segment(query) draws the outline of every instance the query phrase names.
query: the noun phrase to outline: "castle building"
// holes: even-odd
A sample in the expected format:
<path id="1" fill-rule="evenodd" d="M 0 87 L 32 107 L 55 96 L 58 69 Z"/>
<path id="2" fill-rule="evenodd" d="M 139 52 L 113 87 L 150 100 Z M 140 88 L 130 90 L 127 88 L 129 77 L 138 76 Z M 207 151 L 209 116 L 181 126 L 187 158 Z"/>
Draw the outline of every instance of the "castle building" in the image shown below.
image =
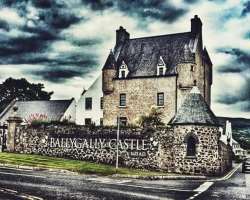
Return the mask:
<path id="1" fill-rule="evenodd" d="M 157 106 L 163 111 L 164 115 L 163 122 L 168 123 L 182 103 L 184 98 L 190 91 L 193 86 L 197 86 L 208 105 L 210 105 L 210 101 L 212 80 L 212 64 L 207 51 L 203 46 L 202 37 L 202 22 L 196 14 L 191 21 L 191 31 L 187 32 L 147 37 L 137 38 L 130 38 L 130 34 L 121 26 L 116 32 L 116 42 L 114 52 L 111 51 L 106 61 L 102 70 L 103 80 L 102 84 L 103 96 L 103 121 L 104 125 L 115 125 L 117 116 L 120 116 L 121 122 L 125 124 L 134 124 L 137 118 L 148 113 L 152 106 Z"/>

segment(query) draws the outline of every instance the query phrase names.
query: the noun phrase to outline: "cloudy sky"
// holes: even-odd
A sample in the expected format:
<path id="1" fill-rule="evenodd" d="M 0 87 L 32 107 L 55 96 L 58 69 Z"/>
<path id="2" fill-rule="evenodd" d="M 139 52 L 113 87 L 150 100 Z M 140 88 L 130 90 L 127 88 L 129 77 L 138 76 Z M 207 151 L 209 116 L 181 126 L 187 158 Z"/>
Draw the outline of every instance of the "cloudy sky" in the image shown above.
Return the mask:
<path id="1" fill-rule="evenodd" d="M 190 31 L 190 20 L 195 14 L 199 15 L 203 23 L 203 38 L 214 66 L 214 79 L 212 90 L 212 108 L 217 115 L 225 116 L 250 117 L 250 0 L 121 0 L 117 1 L 113 0 L 0 0 L 0 82 L 9 77 L 19 78 L 24 77 L 33 83 L 42 82 L 48 91 L 55 91 L 53 99 L 68 98 L 73 96 L 78 99 L 83 89 L 88 87 L 100 73 L 106 58 L 115 41 L 115 30 L 121 25 L 126 28 L 132 38 L 136 37 Z"/>

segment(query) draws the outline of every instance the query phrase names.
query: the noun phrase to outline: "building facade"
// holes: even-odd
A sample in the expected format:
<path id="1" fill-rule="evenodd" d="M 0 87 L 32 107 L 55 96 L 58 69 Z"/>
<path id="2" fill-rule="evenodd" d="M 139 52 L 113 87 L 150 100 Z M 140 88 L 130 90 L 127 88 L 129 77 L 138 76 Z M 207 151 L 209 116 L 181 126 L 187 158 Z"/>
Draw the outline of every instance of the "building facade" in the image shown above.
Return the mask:
<path id="1" fill-rule="evenodd" d="M 80 125 L 89 125 L 93 124 L 98 125 L 102 125 L 103 123 L 103 103 L 102 82 L 102 75 L 100 75 L 88 89 L 88 90 L 83 92 L 78 102 L 77 101 L 76 114 L 76 123 Z"/>
<path id="2" fill-rule="evenodd" d="M 193 86 L 197 86 L 208 105 L 210 105 L 211 88 L 212 80 L 212 64 L 207 51 L 203 46 L 202 37 L 202 23 L 199 17 L 195 16 L 191 21 L 191 31 L 189 32 L 131 39 L 129 33 L 122 27 L 116 31 L 116 44 L 113 52 L 110 52 L 102 71 L 103 76 L 103 80 L 102 84 L 104 104 L 103 111 L 103 121 L 104 125 L 115 125 L 117 116 L 120 116 L 122 123 L 129 124 L 134 124 L 137 118 L 148 113 L 152 106 L 156 106 L 163 111 L 164 115 L 163 119 L 164 123 L 168 123 L 182 103 L 184 98 L 190 91 Z"/>
<path id="3" fill-rule="evenodd" d="M 229 144 L 232 148 L 233 153 L 236 159 L 238 158 L 240 159 L 244 159 L 247 155 L 247 151 L 242 148 L 241 147 L 239 143 L 233 138 L 232 126 L 231 122 L 227 120 L 225 126 L 223 130 L 221 127 L 221 139 L 224 143 L 226 142 L 230 143 Z"/>
<path id="4" fill-rule="evenodd" d="M 74 98 L 70 99 L 64 100 L 41 100 L 27 101 L 23 101 L 13 100 L 5 109 L 0 115 L 0 123 L 2 124 L 6 124 L 9 117 L 13 115 L 14 109 L 15 107 L 17 110 L 15 115 L 16 115 L 22 119 L 22 123 L 25 124 L 29 124 L 33 122 L 34 121 L 44 121 L 48 122 L 55 121 L 63 121 L 65 120 L 69 122 L 75 123 L 76 119 L 76 102 Z"/>

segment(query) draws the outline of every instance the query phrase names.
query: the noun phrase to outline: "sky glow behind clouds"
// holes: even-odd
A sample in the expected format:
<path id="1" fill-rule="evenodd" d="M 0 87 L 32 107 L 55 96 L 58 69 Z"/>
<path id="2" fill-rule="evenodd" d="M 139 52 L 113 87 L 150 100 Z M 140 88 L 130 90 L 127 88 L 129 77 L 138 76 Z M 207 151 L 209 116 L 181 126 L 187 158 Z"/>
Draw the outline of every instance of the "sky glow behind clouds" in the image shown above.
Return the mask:
<path id="1" fill-rule="evenodd" d="M 25 77 L 32 82 L 41 82 L 45 84 L 47 90 L 55 91 L 53 98 L 69 98 L 73 96 L 78 99 L 83 89 L 88 87 L 99 74 L 110 49 L 114 47 L 115 39 L 115 31 L 121 24 L 130 33 L 131 37 L 138 37 L 190 31 L 190 20 L 195 14 L 199 15 L 203 23 L 203 39 L 214 65 L 214 80 L 212 90 L 212 108 L 217 115 L 245 117 L 250 117 L 250 30 L 249 26 L 250 18 L 250 1 L 246 0 L 152 0 L 122 1 L 98 0 L 4 0 L 0 2 L 0 62 L 1 72 L 0 77 L 2 81 L 11 76 L 15 78 Z"/>

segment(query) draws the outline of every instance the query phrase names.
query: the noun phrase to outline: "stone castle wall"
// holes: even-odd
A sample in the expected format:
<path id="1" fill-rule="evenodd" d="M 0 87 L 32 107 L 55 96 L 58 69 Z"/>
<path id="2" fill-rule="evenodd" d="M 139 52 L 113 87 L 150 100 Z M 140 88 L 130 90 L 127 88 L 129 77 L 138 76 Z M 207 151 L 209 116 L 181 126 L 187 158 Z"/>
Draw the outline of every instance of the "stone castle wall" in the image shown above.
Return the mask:
<path id="1" fill-rule="evenodd" d="M 119 150 L 119 166 L 129 167 L 141 169 L 157 170 L 185 174 L 218 175 L 223 173 L 231 167 L 231 159 L 230 148 L 219 140 L 219 134 L 218 127 L 207 126 L 181 125 L 171 127 L 167 127 L 155 129 L 149 128 L 145 129 L 133 128 L 123 128 L 120 132 L 120 136 L 118 144 Z M 117 148 L 116 144 L 117 130 L 113 128 L 96 127 L 92 128 L 82 126 L 70 125 L 65 126 L 61 125 L 51 125 L 49 126 L 30 127 L 18 126 L 16 129 L 14 141 L 14 152 L 29 154 L 35 154 L 89 161 L 99 163 L 115 165 Z M 197 146 L 196 157 L 186 157 L 187 145 L 184 138 L 191 133 L 196 136 L 198 141 Z"/>
<path id="2" fill-rule="evenodd" d="M 174 131 L 177 136 L 174 140 L 174 145 L 173 149 L 175 162 L 174 165 L 175 170 L 179 173 L 190 174 L 203 174 L 218 175 L 224 172 L 224 170 L 230 168 L 230 163 L 226 161 L 230 157 L 228 149 L 223 146 L 223 149 L 220 148 L 221 145 L 219 140 L 220 134 L 218 127 L 211 126 L 187 125 L 177 125 Z M 198 141 L 196 145 L 196 153 L 195 157 L 187 156 L 187 143 L 183 142 L 188 135 L 192 135 L 196 137 Z"/>
<path id="3" fill-rule="evenodd" d="M 115 165 L 116 159 L 116 144 L 117 130 L 114 128 L 105 128 L 97 127 L 92 129 L 82 126 L 63 126 L 54 126 L 28 127 L 22 126 L 17 128 L 17 133 L 15 137 L 15 152 L 30 154 L 35 154 L 74 159 Z M 133 129 L 127 128 L 121 130 L 119 144 L 119 166 L 123 166 L 144 169 L 148 169 L 155 170 L 160 169 L 159 160 L 159 141 L 162 136 L 167 134 L 167 131 L 163 130 L 155 134 L 151 131 L 147 131 L 140 129 Z"/>
<path id="4" fill-rule="evenodd" d="M 104 125 L 116 125 L 116 120 L 119 113 L 121 117 L 127 117 L 128 124 L 134 124 L 137 118 L 150 112 L 151 107 L 157 105 L 157 92 L 164 92 L 164 106 L 159 108 L 164 112 L 163 122 L 168 123 L 170 119 L 174 116 L 176 109 L 176 76 L 166 77 L 145 78 L 123 79 L 117 79 L 113 80 L 114 89 L 113 93 L 108 94 L 104 96 L 104 114 L 103 121 Z M 119 99 L 121 93 L 126 93 L 126 107 L 119 107 Z"/>

